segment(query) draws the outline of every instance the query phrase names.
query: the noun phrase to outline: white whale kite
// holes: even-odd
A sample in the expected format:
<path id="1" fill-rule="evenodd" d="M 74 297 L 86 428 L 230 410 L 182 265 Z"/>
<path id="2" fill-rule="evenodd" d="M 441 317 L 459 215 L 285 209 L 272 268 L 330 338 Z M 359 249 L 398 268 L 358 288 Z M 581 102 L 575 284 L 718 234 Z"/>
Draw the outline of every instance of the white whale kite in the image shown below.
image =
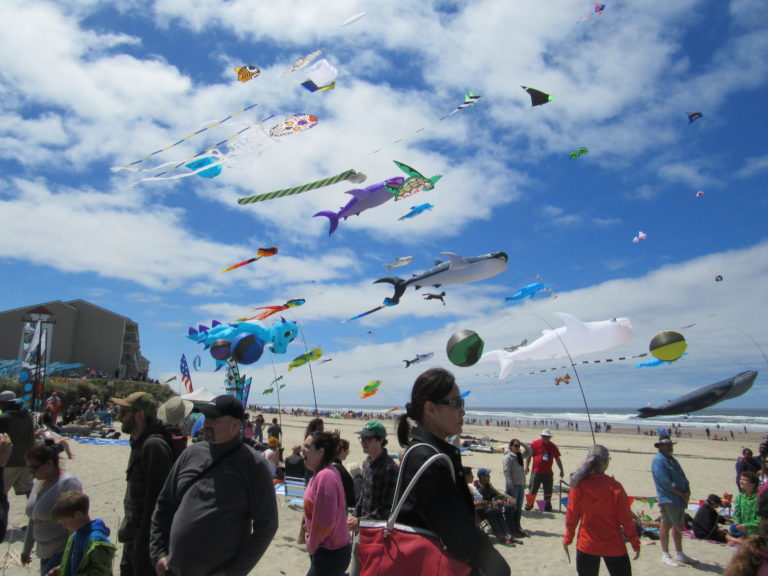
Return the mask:
<path id="1" fill-rule="evenodd" d="M 544 330 L 542 336 L 530 344 L 520 347 L 512 352 L 501 350 L 489 351 L 481 356 L 479 362 L 498 361 L 500 366 L 500 380 L 509 375 L 515 362 L 553 359 L 570 355 L 572 357 L 584 354 L 602 351 L 623 344 L 633 336 L 631 323 L 626 317 L 593 322 L 582 322 L 571 314 L 563 313 L 554 313 L 562 319 L 565 325 L 554 330 Z"/>

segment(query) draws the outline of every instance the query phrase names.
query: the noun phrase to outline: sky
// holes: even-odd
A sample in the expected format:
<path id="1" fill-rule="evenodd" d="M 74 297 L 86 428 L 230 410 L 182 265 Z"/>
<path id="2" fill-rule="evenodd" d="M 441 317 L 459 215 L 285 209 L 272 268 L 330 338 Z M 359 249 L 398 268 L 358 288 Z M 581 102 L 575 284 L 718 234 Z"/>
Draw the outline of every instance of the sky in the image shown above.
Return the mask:
<path id="1" fill-rule="evenodd" d="M 164 380 L 178 374 L 180 356 L 201 356 L 202 370 L 192 372 L 193 385 L 221 393 L 224 379 L 203 347 L 186 338 L 188 327 L 248 316 L 252 308 L 305 298 L 306 303 L 283 314 L 302 328 L 285 355 L 265 353 L 258 362 L 240 369 L 254 380 L 249 402 L 274 406 L 277 397 L 260 392 L 281 374 L 283 405 L 403 406 L 419 371 L 434 366 L 450 368 L 468 397 L 468 407 L 583 406 L 577 383 L 554 386 L 554 376 L 577 373 L 589 406 L 634 408 L 654 404 L 768 363 L 765 300 L 768 283 L 766 97 L 768 74 L 768 10 L 761 0 L 608 2 L 602 14 L 590 17 L 594 3 L 571 0 L 370 1 L 366 0 L 200 1 L 193 11 L 182 1 L 30 1 L 0 5 L 0 266 L 3 309 L 81 298 L 138 322 L 142 352 L 151 362 L 150 377 Z M 685 334 L 689 354 L 671 365 L 637 369 L 632 360 L 529 373 L 567 365 L 567 358 L 515 364 L 514 374 L 500 382 L 495 362 L 457 368 L 447 360 L 445 345 L 455 330 L 470 329 L 481 335 L 487 351 L 510 346 L 562 325 L 555 312 L 569 313 L 586 322 L 629 317 L 635 336 L 620 347 L 578 357 L 576 362 L 642 354 L 654 333 L 668 328 Z M 507 270 L 479 282 L 407 291 L 399 304 L 351 322 L 342 322 L 391 298 L 392 287 L 374 280 L 422 273 L 449 252 L 468 257 L 503 251 L 509 256 Z M 329 237 L 329 219 L 312 215 L 346 205 L 349 190 L 404 175 L 392 161 L 404 162 L 426 176 L 443 175 L 434 188 L 351 216 Z M 310 93 L 301 86 L 306 68 L 284 75 L 295 60 L 317 50 L 339 71 L 335 89 Z M 236 199 L 334 176 L 351 168 L 368 176 L 364 184 L 344 182 L 298 195 L 242 206 Z M 191 175 L 184 163 L 215 144 L 226 158 L 218 178 Z M 271 139 L 265 131 L 293 114 L 312 114 L 319 122 L 311 130 Z M 762 374 L 751 391 L 723 407 L 765 406 L 768 396 Z M 286 370 L 293 357 L 317 346 L 331 362 Z M 504 302 L 521 287 L 540 280 L 552 290 L 522 303 Z M 218 271 L 276 245 L 278 254 L 224 274 Z M 524 85 L 555 96 L 549 103 L 534 108 Z M 357 391 L 373 379 L 383 381 L 377 396 L 360 401 Z M 262 74 L 241 84 L 233 68 L 257 65 Z M 253 104 L 249 110 L 169 148 L 171 144 Z M 427 202 L 435 207 L 412 219 L 398 220 L 413 206 Z M 168 180 L 138 181 L 181 163 Z M 476 104 L 453 113 L 469 91 L 481 97 Z M 383 264 L 411 255 L 411 264 L 388 271 Z M 148 172 L 112 171 L 160 151 L 136 166 Z M 432 352 L 433 358 L 406 368 L 403 360 Z M 422 295 L 445 290 L 445 305 Z M 366 14 L 346 27 L 340 24 L 361 11 Z M 579 146 L 589 152 L 571 160 Z"/>

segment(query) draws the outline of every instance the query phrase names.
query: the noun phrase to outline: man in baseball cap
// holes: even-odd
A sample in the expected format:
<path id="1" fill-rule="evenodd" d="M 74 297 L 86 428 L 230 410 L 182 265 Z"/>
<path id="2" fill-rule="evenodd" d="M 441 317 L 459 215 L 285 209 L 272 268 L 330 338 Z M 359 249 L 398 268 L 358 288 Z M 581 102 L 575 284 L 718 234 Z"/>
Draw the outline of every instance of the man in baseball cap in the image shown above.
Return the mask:
<path id="1" fill-rule="evenodd" d="M 385 427 L 380 421 L 369 421 L 358 433 L 363 450 L 367 455 L 363 465 L 363 489 L 355 510 L 354 517 L 347 523 L 352 527 L 356 527 L 358 519 L 368 519 L 383 520 L 387 519 L 393 501 L 398 472 L 398 468 L 394 461 L 389 455 L 385 447 L 387 443 L 387 432 Z"/>
<path id="2" fill-rule="evenodd" d="M 545 511 L 552 511 L 551 499 L 553 490 L 553 474 L 552 470 L 553 460 L 558 466 L 561 480 L 564 475 L 564 471 L 558 447 L 551 440 L 552 432 L 546 427 L 540 434 L 540 439 L 531 443 L 531 455 L 526 459 L 525 468 L 527 474 L 531 468 L 531 459 L 533 459 L 533 471 L 531 477 L 531 489 L 529 494 L 537 495 L 539 488 L 543 485 L 545 505 Z M 527 503 L 525 510 L 531 510 L 532 505 Z"/>
<path id="3" fill-rule="evenodd" d="M 361 437 L 361 443 L 362 441 L 362 437 L 376 437 L 381 439 L 385 439 L 387 435 L 386 429 L 384 425 L 380 422 L 376 421 L 368 421 L 363 429 L 357 432 Z"/>

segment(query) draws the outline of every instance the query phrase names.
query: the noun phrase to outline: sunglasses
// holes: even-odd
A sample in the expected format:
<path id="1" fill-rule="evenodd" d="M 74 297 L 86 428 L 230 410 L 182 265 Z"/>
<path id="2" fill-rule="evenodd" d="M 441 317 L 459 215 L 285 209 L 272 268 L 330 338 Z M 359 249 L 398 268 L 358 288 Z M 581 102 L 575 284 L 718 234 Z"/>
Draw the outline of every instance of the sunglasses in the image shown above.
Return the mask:
<path id="1" fill-rule="evenodd" d="M 435 404 L 444 405 L 454 408 L 462 409 L 465 405 L 465 399 L 459 396 L 445 400 L 440 400 L 434 401 Z"/>

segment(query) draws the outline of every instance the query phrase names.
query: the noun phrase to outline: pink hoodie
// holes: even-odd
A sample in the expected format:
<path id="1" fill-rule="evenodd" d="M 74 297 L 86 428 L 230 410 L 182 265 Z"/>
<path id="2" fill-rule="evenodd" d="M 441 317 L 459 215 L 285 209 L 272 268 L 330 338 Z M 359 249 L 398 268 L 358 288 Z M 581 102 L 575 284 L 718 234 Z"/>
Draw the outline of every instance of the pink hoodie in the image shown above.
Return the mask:
<path id="1" fill-rule="evenodd" d="M 351 542 L 351 535 L 347 528 L 347 517 L 346 500 L 340 473 L 332 467 L 326 467 L 311 478 L 304 495 L 304 509 L 306 529 L 306 544 L 309 554 L 314 554 L 320 547 L 331 550 L 339 549 Z"/>

